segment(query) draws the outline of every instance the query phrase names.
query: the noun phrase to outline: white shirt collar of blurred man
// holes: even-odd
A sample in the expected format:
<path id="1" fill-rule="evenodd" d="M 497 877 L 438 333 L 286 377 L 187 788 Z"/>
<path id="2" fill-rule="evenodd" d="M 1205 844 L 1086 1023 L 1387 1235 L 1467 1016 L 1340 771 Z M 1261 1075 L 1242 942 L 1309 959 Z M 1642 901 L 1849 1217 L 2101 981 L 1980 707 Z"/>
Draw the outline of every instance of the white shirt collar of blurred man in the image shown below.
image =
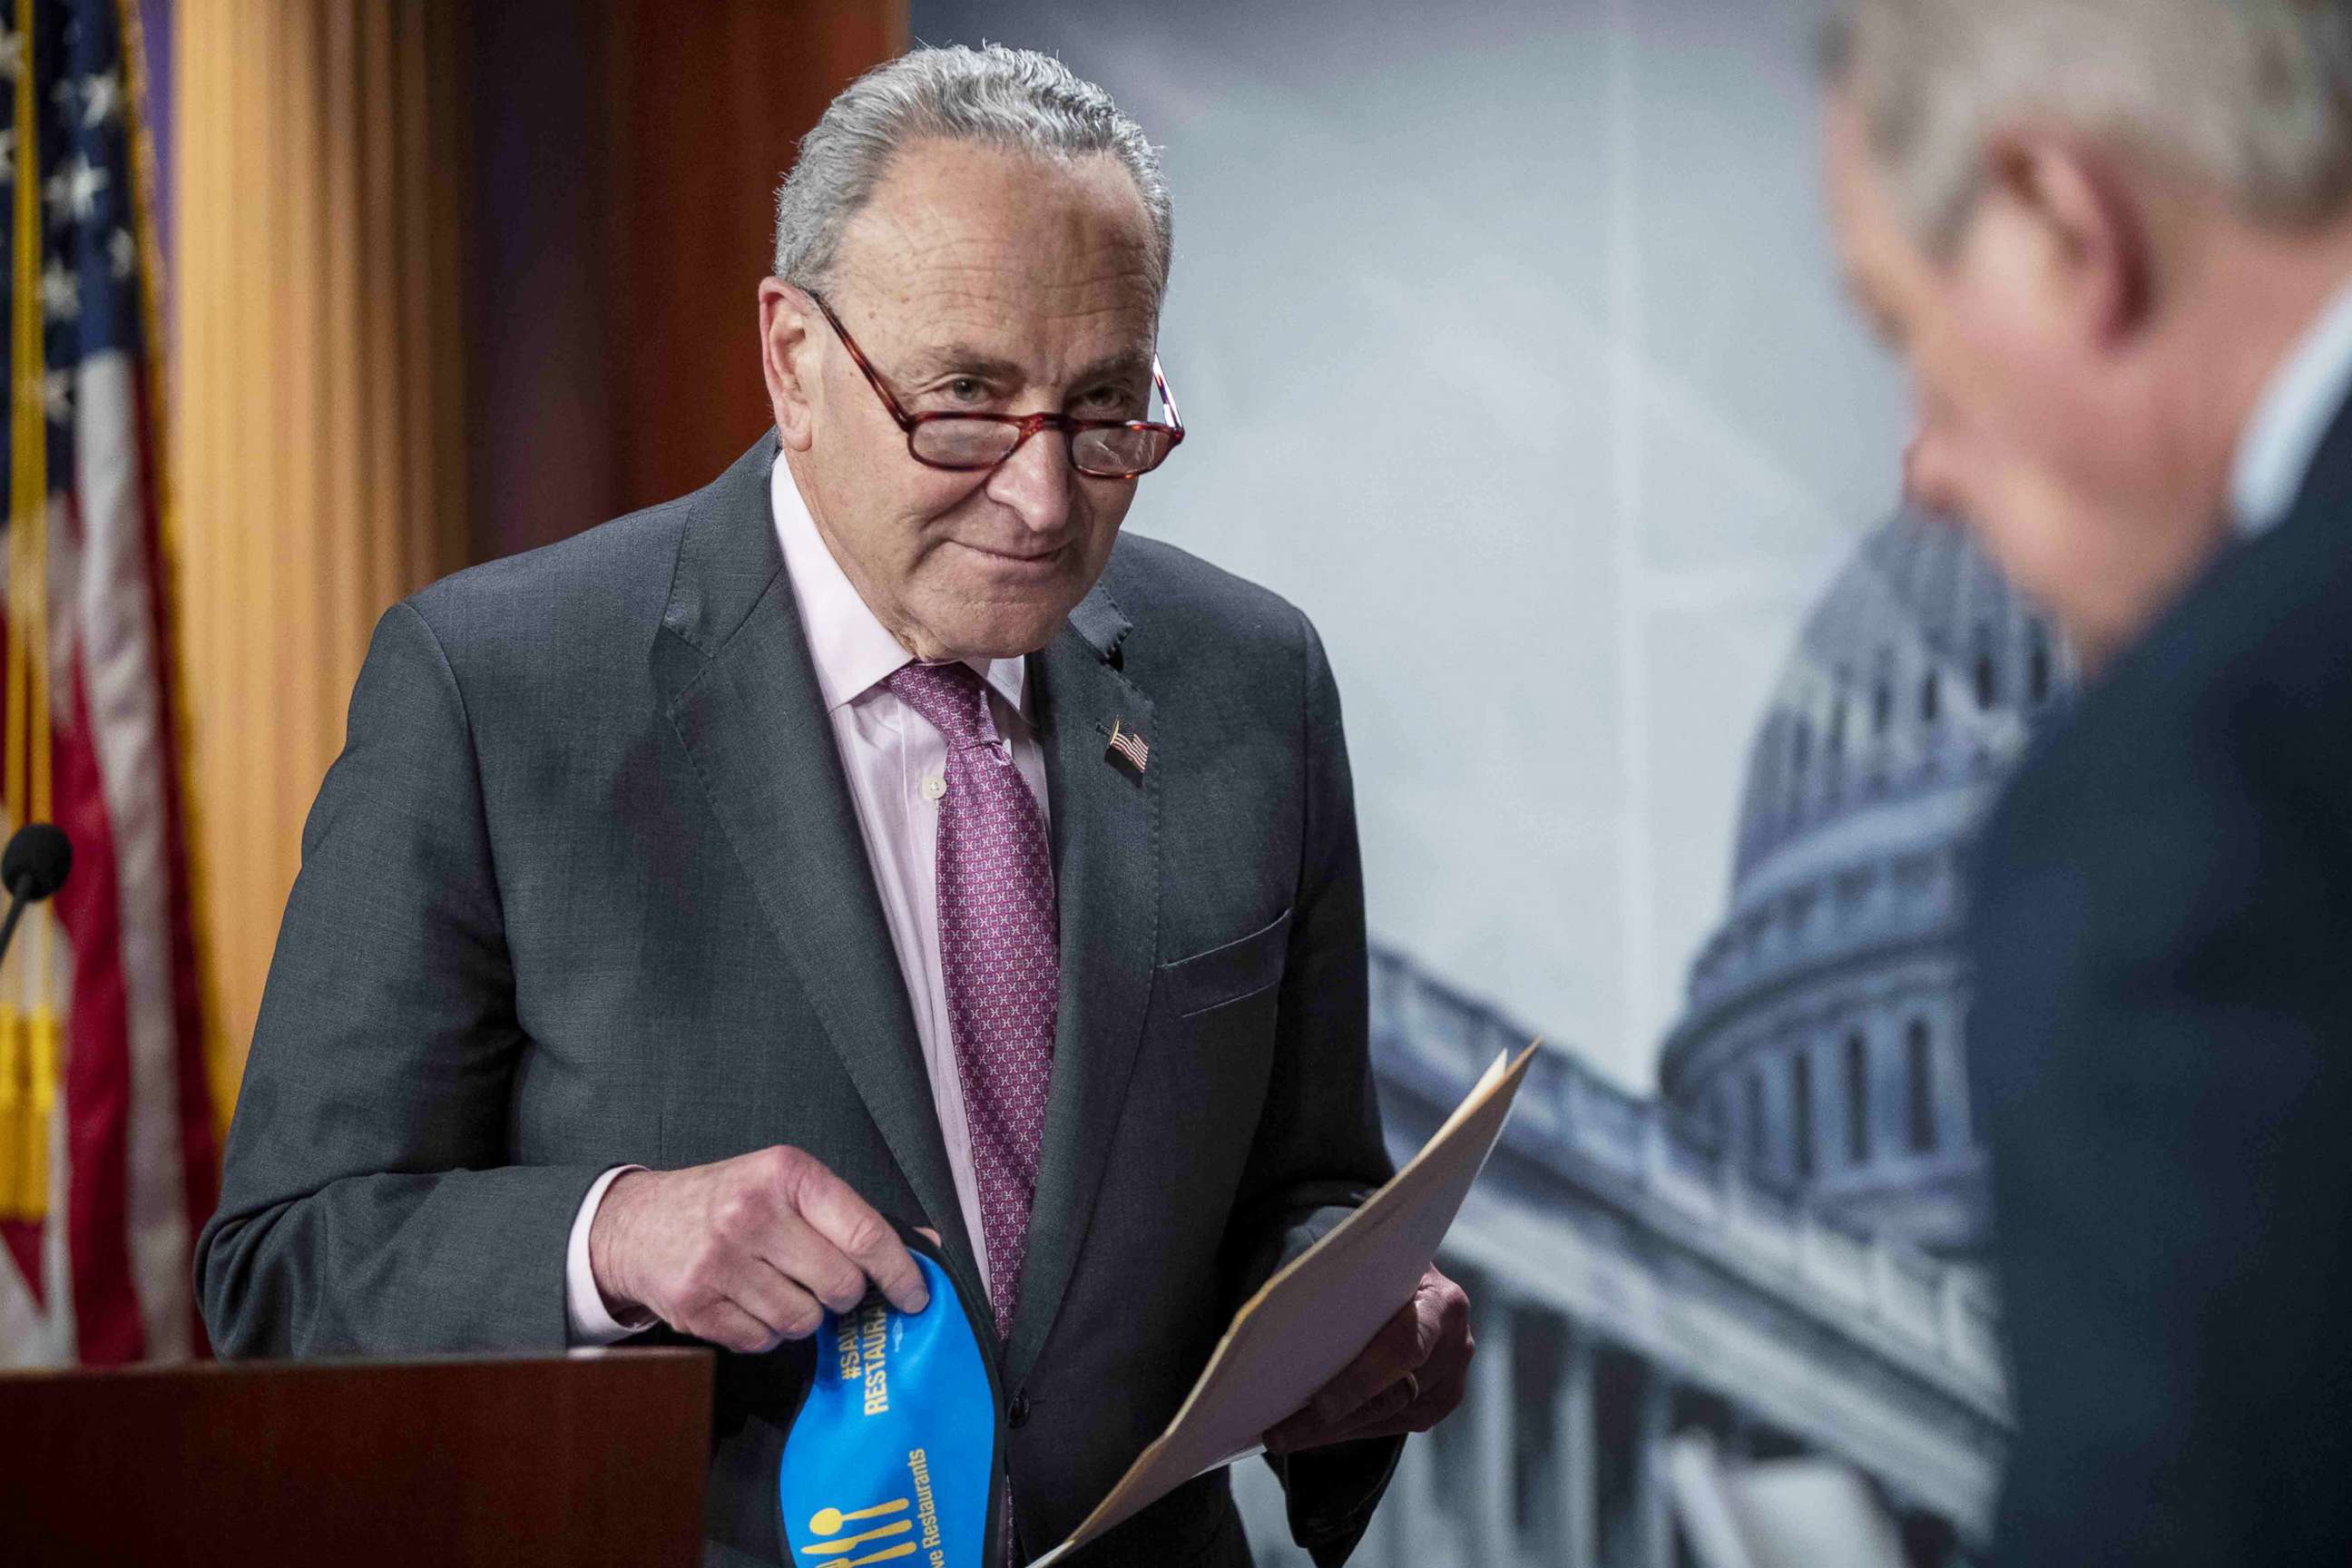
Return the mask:
<path id="1" fill-rule="evenodd" d="M 2282 521 L 2293 508 L 2321 445 L 2352 392 L 2352 280 L 2345 282 L 2268 380 L 2239 439 L 2232 468 L 2231 491 L 2235 528 L 2242 537 L 2258 536 Z"/>

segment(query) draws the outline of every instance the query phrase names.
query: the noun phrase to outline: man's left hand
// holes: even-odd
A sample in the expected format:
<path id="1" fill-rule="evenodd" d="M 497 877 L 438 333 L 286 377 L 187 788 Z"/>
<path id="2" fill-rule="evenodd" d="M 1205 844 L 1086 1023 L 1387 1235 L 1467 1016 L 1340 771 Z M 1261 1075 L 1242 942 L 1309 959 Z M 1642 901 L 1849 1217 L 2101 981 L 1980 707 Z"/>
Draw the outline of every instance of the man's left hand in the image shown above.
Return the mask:
<path id="1" fill-rule="evenodd" d="M 1426 1269 L 1412 1300 L 1380 1330 L 1360 1355 L 1328 1384 L 1307 1406 L 1265 1434 L 1268 1452 L 1284 1454 L 1360 1439 L 1428 1431 L 1461 1404 L 1475 1345 L 1469 1324 L 1469 1304 L 1463 1289 L 1433 1266 Z"/>

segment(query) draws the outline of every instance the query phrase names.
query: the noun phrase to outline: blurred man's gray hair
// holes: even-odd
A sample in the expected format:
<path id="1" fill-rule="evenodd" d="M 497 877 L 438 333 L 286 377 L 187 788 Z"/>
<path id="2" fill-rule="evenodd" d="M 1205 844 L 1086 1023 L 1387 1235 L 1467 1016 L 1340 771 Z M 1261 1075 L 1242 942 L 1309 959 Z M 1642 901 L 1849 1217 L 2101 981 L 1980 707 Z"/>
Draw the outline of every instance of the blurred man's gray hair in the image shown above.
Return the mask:
<path id="1" fill-rule="evenodd" d="M 1164 292 L 1172 248 L 1172 206 L 1158 153 L 1134 121 L 1123 114 L 1106 90 L 1076 76 L 1058 60 L 1040 53 L 990 44 L 982 47 L 919 47 L 866 73 L 838 95 L 801 144 L 796 161 L 778 191 L 773 272 L 786 281 L 816 287 L 827 281 L 845 225 L 862 208 L 898 151 L 911 142 L 933 138 L 986 144 L 1055 160 L 1108 153 L 1135 179 L 1153 229 L 1155 283 Z"/>
<path id="2" fill-rule="evenodd" d="M 2311 225 L 2336 215 L 2352 193 L 2352 0 L 1845 0 L 1824 37 L 1825 74 L 1858 108 L 1874 156 L 1915 237 L 1940 256 L 1956 242 L 1984 180 L 1984 139 L 2004 121 L 2044 118 L 2099 136 L 2219 190 L 2250 220 L 2277 227 Z"/>

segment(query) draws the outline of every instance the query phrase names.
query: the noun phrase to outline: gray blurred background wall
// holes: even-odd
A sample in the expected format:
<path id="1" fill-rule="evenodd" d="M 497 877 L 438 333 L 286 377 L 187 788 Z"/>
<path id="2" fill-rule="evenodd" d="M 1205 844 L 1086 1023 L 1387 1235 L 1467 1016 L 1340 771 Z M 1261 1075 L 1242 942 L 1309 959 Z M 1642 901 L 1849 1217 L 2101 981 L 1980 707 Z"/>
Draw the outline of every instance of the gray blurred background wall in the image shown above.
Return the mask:
<path id="1" fill-rule="evenodd" d="M 1288 4 L 914 0 L 909 31 L 927 43 L 1000 41 L 1051 50 L 1110 90 L 1163 147 L 1177 201 L 1177 256 L 1161 346 L 1192 439 L 1140 497 L 1129 523 L 1285 593 L 1316 619 L 1347 698 L 1375 935 L 1472 992 L 1496 998 L 1629 1087 L 1646 1089 L 1689 962 L 1723 905 L 1744 752 L 1801 614 L 1858 537 L 1894 505 L 1903 389 L 1841 308 L 1815 182 L 1811 51 L 1819 0 L 1515 0 L 1453 7 L 1396 0 L 1291 0 Z"/>

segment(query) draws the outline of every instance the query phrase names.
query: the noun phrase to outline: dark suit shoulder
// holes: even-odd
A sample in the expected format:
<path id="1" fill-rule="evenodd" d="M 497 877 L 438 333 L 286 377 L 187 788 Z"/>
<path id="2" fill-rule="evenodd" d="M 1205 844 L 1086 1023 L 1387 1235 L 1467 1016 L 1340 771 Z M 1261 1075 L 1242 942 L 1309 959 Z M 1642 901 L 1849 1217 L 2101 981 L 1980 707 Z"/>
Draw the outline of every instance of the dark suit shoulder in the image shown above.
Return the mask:
<path id="1" fill-rule="evenodd" d="M 407 600 L 448 650 L 464 649 L 485 644 L 502 651 L 575 639 L 583 633 L 636 624 L 649 636 L 660 617 L 680 539 L 695 497 L 686 497 L 624 516 L 553 543 L 467 568 L 421 589 Z"/>
<path id="2" fill-rule="evenodd" d="M 2021 769 L 1987 826 L 1972 892 L 1979 948 L 2002 952 L 2012 967 L 2111 976 L 2156 973 L 2216 943 L 2270 946 L 2275 963 L 2316 978 L 2335 959 L 2315 934 L 2352 918 L 2352 625 L 2339 608 L 2352 598 L 2352 549 L 2336 546 L 2337 516 L 2297 515 L 2271 535 L 2231 550 L 2148 634 L 2084 693 L 2078 708 Z"/>
<path id="3" fill-rule="evenodd" d="M 691 658 L 662 632 L 682 542 L 698 512 L 697 493 L 609 521 L 547 546 L 480 564 L 438 581 L 404 601 L 436 642 L 477 743 L 486 754 L 530 759 L 530 767 L 581 767 L 580 758 L 633 734 L 669 685 L 653 678 L 666 657 Z"/>
<path id="4" fill-rule="evenodd" d="M 2252 797 L 2301 814 L 2294 818 L 2352 853 L 2352 537 L 2346 534 L 2352 496 L 2339 508 L 2315 495 L 2273 533 L 2227 550 L 2168 614 L 2084 693 L 2078 709 L 2022 768 L 1989 827 L 1988 845 L 2026 837 L 2061 840 L 2096 819 L 2126 828 L 2136 809 L 2173 813 L 2192 798 Z"/>
<path id="5" fill-rule="evenodd" d="M 1131 533 L 1122 535 L 1100 586 L 1136 627 L 1129 639 L 1130 651 L 1139 640 L 1160 647 L 1177 643 L 1222 659 L 1276 659 L 1291 662 L 1316 641 L 1313 627 L 1302 612 L 1280 595 L 1173 545 Z"/>

